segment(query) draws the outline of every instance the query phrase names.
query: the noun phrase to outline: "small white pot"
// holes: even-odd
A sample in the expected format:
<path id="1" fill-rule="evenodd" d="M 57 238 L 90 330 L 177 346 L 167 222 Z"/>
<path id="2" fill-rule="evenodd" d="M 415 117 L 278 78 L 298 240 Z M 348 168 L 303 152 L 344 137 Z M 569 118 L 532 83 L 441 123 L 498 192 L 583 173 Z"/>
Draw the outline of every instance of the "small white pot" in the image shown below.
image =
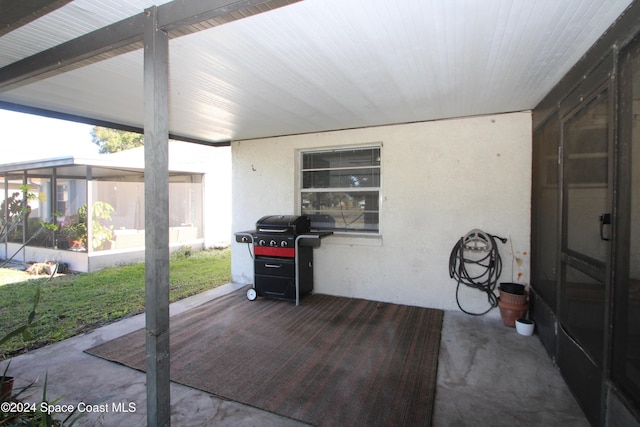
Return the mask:
<path id="1" fill-rule="evenodd" d="M 517 332 L 521 335 L 527 336 L 531 336 L 533 334 L 535 327 L 535 323 L 531 320 L 523 318 L 521 318 L 516 320 L 516 328 Z"/>

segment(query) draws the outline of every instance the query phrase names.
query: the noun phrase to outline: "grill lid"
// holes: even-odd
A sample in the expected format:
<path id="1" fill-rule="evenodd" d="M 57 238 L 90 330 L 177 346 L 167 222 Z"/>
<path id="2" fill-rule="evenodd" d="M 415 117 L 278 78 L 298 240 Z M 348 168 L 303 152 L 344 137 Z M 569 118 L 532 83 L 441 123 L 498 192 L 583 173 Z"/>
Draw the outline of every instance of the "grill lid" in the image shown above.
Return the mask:
<path id="1" fill-rule="evenodd" d="M 309 232 L 310 230 L 310 218 L 307 216 L 285 215 L 268 215 L 270 216 L 265 216 L 259 219 L 256 224 L 256 231 L 266 233 L 278 233 L 298 235 Z"/>

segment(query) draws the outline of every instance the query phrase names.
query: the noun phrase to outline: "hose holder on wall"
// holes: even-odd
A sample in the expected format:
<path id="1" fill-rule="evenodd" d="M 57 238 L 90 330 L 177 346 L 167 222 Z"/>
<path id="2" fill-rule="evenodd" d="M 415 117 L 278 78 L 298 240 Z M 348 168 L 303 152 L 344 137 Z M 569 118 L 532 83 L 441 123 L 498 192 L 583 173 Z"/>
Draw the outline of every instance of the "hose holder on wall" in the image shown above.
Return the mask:
<path id="1" fill-rule="evenodd" d="M 451 253 L 449 267 L 450 277 L 457 281 L 456 294 L 456 302 L 462 312 L 472 315 L 483 315 L 499 305 L 494 291 L 502 270 L 502 263 L 496 242 L 497 238 L 504 244 L 508 239 L 495 236 L 478 229 L 473 229 L 458 240 Z M 470 312 L 462 308 L 459 299 L 459 291 L 462 284 L 486 293 L 489 307 L 486 311 L 479 313 Z"/>

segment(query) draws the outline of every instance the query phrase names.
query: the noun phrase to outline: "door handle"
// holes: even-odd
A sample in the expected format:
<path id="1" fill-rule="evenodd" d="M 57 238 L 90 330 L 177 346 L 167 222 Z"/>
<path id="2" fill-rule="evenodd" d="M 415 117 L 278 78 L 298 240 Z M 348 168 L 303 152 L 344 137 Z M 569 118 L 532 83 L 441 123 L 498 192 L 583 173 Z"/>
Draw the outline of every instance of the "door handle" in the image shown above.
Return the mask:
<path id="1" fill-rule="evenodd" d="M 604 226 L 606 225 L 610 225 L 611 223 L 611 214 L 609 213 L 604 213 L 599 217 L 600 225 L 600 236 L 601 240 L 605 241 L 609 241 L 611 239 L 608 237 L 604 237 Z"/>

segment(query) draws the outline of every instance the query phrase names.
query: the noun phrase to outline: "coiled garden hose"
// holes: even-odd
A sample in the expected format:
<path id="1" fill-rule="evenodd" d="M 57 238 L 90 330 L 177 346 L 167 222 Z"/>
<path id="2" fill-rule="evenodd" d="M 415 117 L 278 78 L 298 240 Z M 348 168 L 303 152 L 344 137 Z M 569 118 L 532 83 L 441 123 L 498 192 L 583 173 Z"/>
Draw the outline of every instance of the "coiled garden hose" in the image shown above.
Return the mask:
<path id="1" fill-rule="evenodd" d="M 456 294 L 456 301 L 460 310 L 466 314 L 479 316 L 487 313 L 498 305 L 498 299 L 494 292 L 502 270 L 502 262 L 496 242 L 498 238 L 503 244 L 507 242 L 507 238 L 502 238 L 477 230 L 473 230 L 465 236 L 459 239 L 453 248 L 450 255 L 449 268 L 450 277 L 457 281 Z M 486 293 L 489 308 L 485 311 L 480 313 L 470 312 L 462 308 L 459 298 L 459 291 L 462 284 Z"/>

